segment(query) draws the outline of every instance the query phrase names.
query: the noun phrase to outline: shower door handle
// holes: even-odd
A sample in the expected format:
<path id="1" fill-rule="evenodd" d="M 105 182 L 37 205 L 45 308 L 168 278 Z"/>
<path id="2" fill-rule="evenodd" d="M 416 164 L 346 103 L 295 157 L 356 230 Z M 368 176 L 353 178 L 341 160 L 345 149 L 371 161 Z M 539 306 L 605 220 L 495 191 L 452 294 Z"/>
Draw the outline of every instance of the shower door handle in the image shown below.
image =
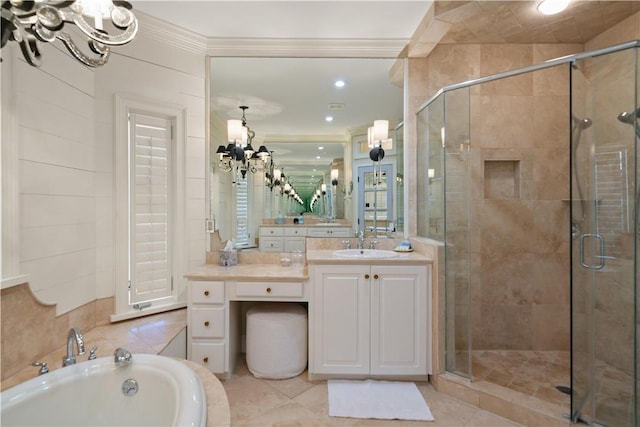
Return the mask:
<path id="1" fill-rule="evenodd" d="M 580 240 L 580 249 L 579 247 L 580 255 L 580 263 L 583 267 L 597 270 L 602 269 L 605 265 L 605 242 L 603 237 L 598 233 L 594 234 L 589 233 L 581 235 Z M 600 253 L 599 257 L 600 261 L 598 264 L 592 265 L 586 263 L 585 260 L 584 243 L 587 238 L 594 238 L 598 239 L 600 248 Z"/>

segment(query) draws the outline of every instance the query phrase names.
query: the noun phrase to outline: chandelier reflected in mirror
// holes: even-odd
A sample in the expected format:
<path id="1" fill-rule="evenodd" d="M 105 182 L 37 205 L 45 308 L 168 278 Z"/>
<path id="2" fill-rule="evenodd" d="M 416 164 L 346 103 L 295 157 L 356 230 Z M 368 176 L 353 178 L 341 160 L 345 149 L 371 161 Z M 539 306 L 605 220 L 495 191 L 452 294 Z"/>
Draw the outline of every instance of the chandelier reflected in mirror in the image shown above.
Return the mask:
<path id="1" fill-rule="evenodd" d="M 5 46 L 10 40 L 18 43 L 25 59 L 31 66 L 41 66 L 41 54 L 38 43 L 51 43 L 59 39 L 75 59 L 90 67 L 97 67 L 105 64 L 109 60 L 111 46 L 119 46 L 129 43 L 136 35 L 138 28 L 138 22 L 131 10 L 132 6 L 128 1 L 94 0 L 46 1 L 5 0 L 1 5 L 1 47 Z M 73 39 L 85 37 L 90 53 L 85 53 Z M 65 24 L 76 25 L 77 31 L 70 32 L 64 31 Z"/>
<path id="2" fill-rule="evenodd" d="M 250 108 L 247 106 L 240 106 L 242 113 L 242 119 L 231 119 L 227 121 L 228 146 L 220 145 L 216 151 L 219 158 L 218 166 L 222 171 L 234 173 L 234 184 L 239 178 L 246 179 L 247 172 L 253 173 L 266 169 L 271 155 L 266 146 L 261 145 L 257 151 L 253 148 L 252 143 L 256 133 L 248 126 L 245 113 Z"/>

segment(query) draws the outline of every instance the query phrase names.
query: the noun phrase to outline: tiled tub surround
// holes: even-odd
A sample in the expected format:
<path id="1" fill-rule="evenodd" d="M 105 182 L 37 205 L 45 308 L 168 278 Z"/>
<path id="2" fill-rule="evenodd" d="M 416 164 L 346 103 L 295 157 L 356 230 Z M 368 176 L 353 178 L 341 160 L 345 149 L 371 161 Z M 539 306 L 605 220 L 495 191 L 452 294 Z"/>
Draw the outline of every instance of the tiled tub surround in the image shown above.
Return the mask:
<path id="1" fill-rule="evenodd" d="M 90 347 L 97 346 L 97 357 L 111 356 L 116 348 L 123 347 L 132 352 L 135 359 L 135 353 L 152 354 L 158 354 L 163 351 L 180 332 L 185 328 L 187 315 L 185 308 L 173 311 L 107 325 L 102 325 L 86 331 L 82 331 L 85 341 L 85 355 L 77 356 L 77 363 L 83 362 L 87 359 Z M 207 396 L 207 408 L 208 412 L 207 425 L 211 427 L 230 425 L 230 412 L 226 394 L 219 380 L 203 367 L 190 361 L 183 360 L 198 375 L 205 389 Z M 34 378 L 38 372 L 38 368 L 29 366 L 34 360 L 23 360 L 25 367 L 15 374 L 1 381 L 1 389 L 4 390 L 27 380 Z M 58 340 L 64 344 L 52 352 L 36 360 L 47 362 L 50 371 L 61 368 L 63 357 L 66 353 L 66 331 Z"/>

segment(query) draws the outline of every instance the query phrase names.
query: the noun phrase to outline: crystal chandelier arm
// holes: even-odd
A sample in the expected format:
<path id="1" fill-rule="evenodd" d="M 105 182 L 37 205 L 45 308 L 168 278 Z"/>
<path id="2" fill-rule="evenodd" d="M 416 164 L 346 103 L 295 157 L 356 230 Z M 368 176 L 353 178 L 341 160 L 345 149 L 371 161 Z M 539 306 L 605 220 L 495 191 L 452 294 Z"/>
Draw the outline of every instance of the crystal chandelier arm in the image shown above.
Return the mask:
<path id="1" fill-rule="evenodd" d="M 132 12 L 123 7 L 115 7 L 111 14 L 111 21 L 117 28 L 126 30 L 119 34 L 113 35 L 97 30 L 87 23 L 83 16 L 71 11 L 64 11 L 63 14 L 65 21 L 74 23 L 85 35 L 98 42 L 111 46 L 116 46 L 125 44 L 131 41 L 136 35 L 138 28 L 138 23 Z"/>
<path id="2" fill-rule="evenodd" d="M 67 32 L 58 32 L 55 37 L 61 40 L 70 53 L 79 61 L 90 67 L 97 67 L 103 65 L 108 61 L 110 54 L 110 49 L 104 45 L 102 48 L 102 53 L 95 49 L 96 45 L 93 45 L 91 50 L 98 54 L 97 58 L 90 57 L 83 53 L 76 45 Z"/>
<path id="3" fill-rule="evenodd" d="M 2 48 L 8 40 L 13 40 L 19 43 L 20 48 L 26 61 L 31 65 L 37 67 L 41 65 L 41 54 L 38 48 L 36 37 L 25 30 L 25 29 L 21 24 L 20 18 L 7 9 L 3 8 L 1 9 L 2 27 Z M 35 15 L 30 19 L 35 23 Z"/>

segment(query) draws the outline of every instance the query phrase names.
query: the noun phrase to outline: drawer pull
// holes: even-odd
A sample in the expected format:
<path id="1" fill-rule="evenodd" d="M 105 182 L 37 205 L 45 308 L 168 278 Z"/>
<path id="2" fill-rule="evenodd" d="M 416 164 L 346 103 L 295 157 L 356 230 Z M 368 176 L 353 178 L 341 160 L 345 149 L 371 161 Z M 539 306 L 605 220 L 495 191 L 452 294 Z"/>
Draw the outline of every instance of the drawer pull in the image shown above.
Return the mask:
<path id="1" fill-rule="evenodd" d="M 266 292 L 269 293 L 271 293 L 272 290 L 269 286 L 267 289 L 266 287 Z"/>
<path id="2" fill-rule="evenodd" d="M 208 295 L 210 294 L 208 290 L 206 291 L 204 291 L 204 295 L 206 296 L 210 296 Z"/>
<path id="3" fill-rule="evenodd" d="M 208 363 L 208 357 L 204 357 L 203 359 L 203 363 Z"/>
<path id="4" fill-rule="evenodd" d="M 379 278 L 378 274 L 375 274 L 374 277 L 374 279 L 378 279 Z"/>
<path id="5" fill-rule="evenodd" d="M 209 321 L 205 321 L 204 324 L 205 327 L 207 327 L 211 324 L 210 323 Z"/>
<path id="6" fill-rule="evenodd" d="M 369 279 L 370 278 L 369 274 L 365 274 L 364 277 L 365 279 Z"/>

